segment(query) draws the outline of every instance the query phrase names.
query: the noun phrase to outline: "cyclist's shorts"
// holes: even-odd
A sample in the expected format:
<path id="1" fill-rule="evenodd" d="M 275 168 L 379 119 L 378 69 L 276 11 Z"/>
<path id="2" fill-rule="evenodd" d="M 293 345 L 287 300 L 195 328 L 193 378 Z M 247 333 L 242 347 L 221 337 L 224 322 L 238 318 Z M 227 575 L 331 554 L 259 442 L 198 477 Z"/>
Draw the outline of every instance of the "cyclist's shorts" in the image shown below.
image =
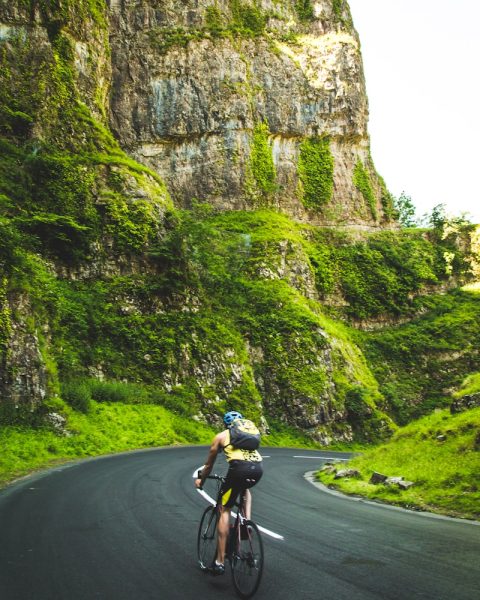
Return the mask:
<path id="1" fill-rule="evenodd" d="M 221 501 L 223 506 L 230 508 L 233 506 L 240 492 L 255 485 L 261 478 L 263 474 L 262 462 L 255 462 L 234 460 L 229 463 L 229 469 L 227 473 L 226 481 L 222 484 L 221 491 Z"/>

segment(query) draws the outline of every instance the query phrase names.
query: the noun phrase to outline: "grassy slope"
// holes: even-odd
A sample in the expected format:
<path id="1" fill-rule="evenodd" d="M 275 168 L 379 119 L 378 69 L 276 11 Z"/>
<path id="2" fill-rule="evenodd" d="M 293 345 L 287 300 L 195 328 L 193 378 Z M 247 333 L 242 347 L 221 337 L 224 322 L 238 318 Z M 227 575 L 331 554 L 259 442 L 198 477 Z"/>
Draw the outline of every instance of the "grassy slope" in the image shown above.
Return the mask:
<path id="1" fill-rule="evenodd" d="M 379 446 L 352 460 L 348 465 L 360 471 L 361 479 L 334 480 L 332 474 L 319 473 L 318 477 L 324 483 L 350 494 L 356 494 L 408 507 L 432 511 L 453 516 L 480 519 L 480 407 L 454 416 L 447 410 L 437 411 L 397 431 L 389 443 Z M 416 484 L 408 490 L 402 491 L 395 486 L 373 485 L 368 482 L 374 470 L 389 476 L 402 476 Z M 480 374 L 467 378 L 459 395 L 480 391 Z M 444 440 L 438 436 L 447 436 Z"/>
<path id="2" fill-rule="evenodd" d="M 478 370 L 480 341 L 480 291 L 472 285 L 446 293 L 422 297 L 423 306 L 419 316 L 402 325 L 367 332 L 359 337 L 360 346 L 365 353 L 394 419 L 400 425 L 405 425 L 412 420 L 430 413 L 435 408 L 448 406 L 451 401 L 450 393 L 452 389 L 458 388 L 467 374 Z"/>
<path id="3" fill-rule="evenodd" d="M 34 471 L 67 461 L 137 449 L 170 445 L 193 444 L 208 444 L 217 431 L 209 426 L 175 414 L 161 406 L 144 404 L 102 403 L 91 401 L 89 412 L 85 414 L 72 409 L 57 398 L 55 409 L 67 418 L 69 436 L 60 435 L 51 429 L 44 427 L 34 428 L 26 426 L 5 426 L 0 428 L 0 486 Z M 263 437 L 263 445 L 279 446 L 316 447 L 315 443 L 292 430 L 281 426 L 272 428 L 272 434 Z"/>
<path id="4" fill-rule="evenodd" d="M 245 213 L 175 215 L 165 236 L 158 236 L 162 211 L 172 209 L 164 185 L 157 177 L 124 155 L 111 135 L 86 107 L 77 87 L 72 32 L 88 43 L 92 41 L 83 29 L 86 11 L 93 11 L 91 25 L 100 37 L 106 34 L 105 4 L 95 0 L 42 2 L 42 18 L 48 26 L 51 45 L 39 57 L 25 36 L 14 36 L 4 48 L 0 105 L 1 158 L 0 163 L 0 219 L 2 243 L 0 254 L 0 356 L 6 347 L 11 328 L 8 295 L 21 293 L 29 297 L 33 308 L 28 320 L 32 335 L 48 329 L 53 340 L 42 342 L 43 359 L 49 363 L 48 397 L 54 398 L 62 381 L 85 373 L 91 365 L 108 364 L 108 377 L 159 383 L 170 368 L 176 376 L 180 357 L 189 349 L 187 364 L 196 367 L 195 358 L 214 354 L 214 361 L 221 365 L 225 349 L 235 348 L 233 364 L 247 365 L 241 382 L 230 395 L 229 401 L 255 407 L 259 397 L 243 338 L 252 339 L 264 354 L 263 366 L 257 366 L 257 377 L 272 373 L 270 386 L 280 388 L 280 409 L 299 398 L 316 411 L 319 393 L 331 385 L 322 370 L 308 360 L 324 348 L 324 338 L 316 331 L 320 327 L 336 340 L 333 369 L 338 405 L 359 412 L 359 430 L 365 431 L 378 396 L 378 386 L 346 328 L 327 318 L 321 309 L 297 290 L 302 284 L 297 265 L 311 267 L 318 293 L 325 298 L 339 290 L 348 302 L 347 316 L 366 319 L 388 314 L 407 315 L 416 307 L 412 298 L 426 284 L 442 283 L 446 277 L 445 250 L 455 254 L 455 248 L 443 234 L 431 244 L 426 234 L 384 232 L 358 245 L 336 233 L 304 229 L 272 211 Z M 102 404 L 86 416 L 71 412 L 68 425 L 79 433 L 71 438 L 60 438 L 42 429 L 14 429 L 8 425 L 0 433 L 1 446 L 11 449 L 0 458 L 0 468 L 17 474 L 53 461 L 155 445 L 201 441 L 181 419 L 156 406 L 125 406 Z M 155 275 L 117 277 L 99 281 L 60 281 L 47 265 L 59 259 L 75 266 L 90 262 L 93 246 L 111 237 L 114 255 L 143 257 L 148 247 Z M 184 367 L 174 399 L 178 407 L 198 411 L 201 387 Z M 207 392 L 223 398 L 229 382 L 223 372 Z M 299 438 L 284 430 L 273 437 L 274 442 L 292 446 Z M 148 192 L 148 200 L 129 202 L 131 186 Z M 257 184 L 267 193 L 272 176 L 253 172 Z M 291 273 L 280 277 L 282 244 Z M 193 304 L 191 314 L 181 310 L 189 298 L 200 302 L 201 310 Z M 34 124 L 42 123 L 42 137 L 33 139 Z M 272 402 L 271 414 L 280 414 L 279 406 Z M 383 364 L 383 353 L 378 349 L 378 363 Z M 266 267 L 273 275 L 261 276 Z M 463 270 L 454 260 L 452 269 Z M 164 302 L 181 296 L 177 303 Z"/>
<path id="5" fill-rule="evenodd" d="M 0 485 L 33 471 L 57 463 L 75 459 L 136 449 L 167 445 L 209 443 L 214 433 L 213 429 L 178 416 L 160 406 L 148 405 L 103 404 L 92 402 L 90 412 L 86 415 L 73 410 L 66 406 L 62 406 L 62 412 L 68 419 L 68 431 L 73 435 L 65 436 L 56 434 L 52 429 L 8 426 L 0 428 L 0 444 L 2 451 L 0 458 Z"/>

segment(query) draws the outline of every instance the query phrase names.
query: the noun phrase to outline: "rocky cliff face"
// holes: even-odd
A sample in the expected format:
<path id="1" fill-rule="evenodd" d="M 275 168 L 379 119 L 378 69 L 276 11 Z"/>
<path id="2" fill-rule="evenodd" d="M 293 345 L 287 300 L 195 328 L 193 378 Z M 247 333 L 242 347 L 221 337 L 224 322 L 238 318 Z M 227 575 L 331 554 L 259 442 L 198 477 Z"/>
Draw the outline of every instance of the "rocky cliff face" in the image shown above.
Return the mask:
<path id="1" fill-rule="evenodd" d="M 382 238 L 378 230 L 395 229 L 390 197 L 370 158 L 367 128 L 368 109 L 358 40 L 345 0 L 265 0 L 257 3 L 244 0 L 24 0 L 16 2 L 0 0 L 0 228 L 0 423 L 6 405 L 32 410 L 61 392 L 61 382 L 91 377 L 151 384 L 158 401 L 185 414 L 211 419 L 230 406 L 301 428 L 320 441 L 351 440 L 354 431 L 369 439 L 387 433 L 391 424 L 377 383 L 349 330 L 325 314 L 326 303 L 341 315 L 364 319 L 407 310 L 418 286 L 441 281 L 445 272 L 445 253 L 422 239 Z M 379 236 L 367 244 L 360 230 L 376 230 Z"/>
<path id="2" fill-rule="evenodd" d="M 189 207 L 195 198 L 225 209 L 245 209 L 269 206 L 309 223 L 378 225 L 389 220 L 389 202 L 371 163 L 367 128 L 368 110 L 359 43 L 346 2 L 323 1 L 305 2 L 265 0 L 261 2 L 196 0 L 181 2 L 175 0 L 136 2 L 112 0 L 109 5 L 113 76 L 110 109 L 112 127 L 121 144 L 134 158 L 156 170 L 164 179 L 176 204 Z M 263 150 L 271 154 L 271 172 L 266 174 L 255 160 L 263 142 Z M 314 153 L 317 140 L 326 140 L 325 157 Z M 312 171 L 324 169 L 326 182 L 317 182 Z M 359 172 L 367 182 L 367 191 L 359 180 Z M 330 160 L 332 173 L 325 165 Z"/>
<path id="3" fill-rule="evenodd" d="M 0 348 L 0 385 L 1 403 L 7 403 L 16 410 L 21 406 L 23 410 L 32 411 L 47 397 L 47 372 L 44 358 L 41 353 L 41 345 L 38 332 L 31 328 L 27 322 L 27 317 L 32 315 L 33 310 L 29 303 L 29 297 L 23 294 L 10 296 L 10 303 L 17 315 L 16 319 L 8 319 L 8 341 L 5 348 Z M 0 306 L 1 316 L 10 315 L 10 309 L 4 301 Z"/>

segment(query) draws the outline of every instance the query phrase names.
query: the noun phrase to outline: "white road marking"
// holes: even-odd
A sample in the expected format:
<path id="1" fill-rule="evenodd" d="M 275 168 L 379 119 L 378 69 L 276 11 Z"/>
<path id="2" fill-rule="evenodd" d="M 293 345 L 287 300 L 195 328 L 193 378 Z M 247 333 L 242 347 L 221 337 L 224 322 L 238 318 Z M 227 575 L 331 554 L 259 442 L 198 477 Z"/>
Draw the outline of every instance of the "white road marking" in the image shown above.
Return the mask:
<path id="1" fill-rule="evenodd" d="M 347 461 L 351 459 L 333 457 L 313 456 L 303 456 L 297 455 L 299 456 L 293 456 L 293 458 L 309 459 L 324 460 L 325 460 Z"/>
<path id="2" fill-rule="evenodd" d="M 284 536 L 283 536 L 261 526 L 257 524 L 258 529 L 263 533 L 275 539 L 284 540 Z M 214 505 L 216 504 L 216 501 L 212 498 L 203 490 L 197 488 L 197 492 L 211 504 Z M 204 465 L 195 469 L 192 476 L 196 480 L 198 472 Z M 236 518 L 236 513 L 232 510 L 231 513 L 232 517 Z"/>
<path id="3" fill-rule="evenodd" d="M 257 524 L 258 529 L 263 533 L 275 539 L 282 540 L 284 540 L 284 536 L 281 535 L 271 531 Z"/>

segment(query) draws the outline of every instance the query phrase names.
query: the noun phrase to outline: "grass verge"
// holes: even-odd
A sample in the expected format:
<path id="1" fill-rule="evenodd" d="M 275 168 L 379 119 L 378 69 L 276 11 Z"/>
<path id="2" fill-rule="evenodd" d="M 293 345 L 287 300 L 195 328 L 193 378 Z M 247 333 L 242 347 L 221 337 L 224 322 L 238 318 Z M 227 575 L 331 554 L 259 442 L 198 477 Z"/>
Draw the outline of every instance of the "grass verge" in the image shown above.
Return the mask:
<path id="1" fill-rule="evenodd" d="M 0 427 L 0 487 L 32 472 L 66 462 L 84 458 L 159 446 L 209 444 L 218 430 L 189 418 L 175 414 L 162 406 L 143 404 L 125 404 L 121 402 L 98 402 L 91 400 L 87 414 L 73 409 L 61 400 L 56 400 L 56 410 L 67 419 L 66 431 L 68 435 L 62 435 L 51 427 L 5 426 Z M 293 430 L 279 427 L 272 429 L 271 434 L 263 437 L 262 446 L 319 447 L 305 437 L 301 437 Z"/>
<path id="2" fill-rule="evenodd" d="M 334 473 L 317 472 L 317 479 L 328 486 L 348 494 L 359 495 L 412 509 L 425 510 L 451 516 L 480 520 L 480 407 L 463 413 L 452 415 L 448 410 L 438 411 L 398 430 L 389 442 L 366 452 L 348 463 L 348 467 L 360 471 L 360 477 L 334 480 Z M 390 476 L 400 476 L 415 483 L 410 489 L 402 490 L 394 485 L 375 484 L 368 483 L 374 471 Z"/>
<path id="3" fill-rule="evenodd" d="M 60 435 L 49 427 L 38 428 L 7 426 L 0 428 L 0 446 L 2 450 L 0 458 L 0 485 L 6 484 L 14 479 L 36 470 L 67 461 L 94 456 L 150 447 L 186 444 L 204 444 L 210 442 L 215 432 L 208 426 L 181 417 L 160 406 L 150 405 L 129 405 L 118 403 L 99 403 L 92 401 L 89 413 L 83 414 L 74 410 L 67 406 L 62 407 L 62 413 L 67 419 L 67 427 L 68 435 Z"/>

